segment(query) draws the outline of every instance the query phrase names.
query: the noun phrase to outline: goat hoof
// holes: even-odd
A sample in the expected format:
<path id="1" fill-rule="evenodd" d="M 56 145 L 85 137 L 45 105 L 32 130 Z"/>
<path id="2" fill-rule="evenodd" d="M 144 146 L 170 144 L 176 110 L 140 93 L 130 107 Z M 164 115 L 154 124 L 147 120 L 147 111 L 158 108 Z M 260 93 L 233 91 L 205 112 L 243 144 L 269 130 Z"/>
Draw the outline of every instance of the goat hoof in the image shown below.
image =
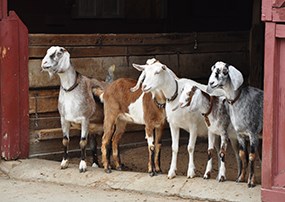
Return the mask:
<path id="1" fill-rule="evenodd" d="M 253 188 L 257 185 L 250 183 L 249 183 L 248 186 L 248 188 Z"/>
<path id="2" fill-rule="evenodd" d="M 225 177 L 223 176 L 222 176 L 219 178 L 219 182 L 224 182 L 225 181 Z"/>
<path id="3" fill-rule="evenodd" d="M 124 165 L 126 164 L 120 164 L 116 169 L 116 170 L 121 171 L 129 170 L 128 169 L 128 167 Z"/>
<path id="4" fill-rule="evenodd" d="M 208 173 L 204 174 L 203 179 L 210 179 L 211 177 L 211 175 L 209 171 Z"/>
<path id="5" fill-rule="evenodd" d="M 99 168 L 99 165 L 97 163 L 93 163 L 92 166 L 94 168 Z"/>
<path id="6" fill-rule="evenodd" d="M 82 168 L 83 169 L 79 169 L 80 174 L 81 173 L 84 173 L 86 170 Z"/>
<path id="7" fill-rule="evenodd" d="M 160 168 L 159 170 L 155 170 L 155 173 L 158 174 L 162 174 L 162 170 Z"/>
<path id="8" fill-rule="evenodd" d="M 157 176 L 157 174 L 154 170 L 153 172 L 149 172 L 149 175 L 150 177 Z"/>
<path id="9" fill-rule="evenodd" d="M 81 160 L 79 166 L 79 172 L 81 173 L 86 171 L 87 169 L 87 165 L 85 161 L 83 160 Z"/>
<path id="10" fill-rule="evenodd" d="M 66 169 L 68 167 L 69 163 L 68 159 L 63 159 L 61 163 L 61 169 Z"/>
<path id="11" fill-rule="evenodd" d="M 110 174 L 112 172 L 110 168 L 106 169 L 104 169 L 105 173 Z"/>

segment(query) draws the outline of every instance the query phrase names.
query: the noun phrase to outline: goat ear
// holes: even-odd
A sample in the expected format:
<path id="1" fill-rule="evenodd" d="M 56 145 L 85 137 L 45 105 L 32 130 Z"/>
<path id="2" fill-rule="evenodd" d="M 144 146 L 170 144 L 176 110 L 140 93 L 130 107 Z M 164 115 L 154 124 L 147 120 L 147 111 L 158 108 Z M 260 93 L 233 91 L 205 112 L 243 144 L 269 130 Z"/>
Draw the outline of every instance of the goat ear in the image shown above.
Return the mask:
<path id="1" fill-rule="evenodd" d="M 134 63 L 132 64 L 134 68 L 135 68 L 139 71 L 144 71 L 145 67 L 144 65 L 139 65 Z"/>
<path id="2" fill-rule="evenodd" d="M 234 90 L 236 90 L 242 85 L 244 81 L 243 76 L 241 72 L 231 65 L 229 65 L 228 69 L 228 73 L 234 88 Z"/>

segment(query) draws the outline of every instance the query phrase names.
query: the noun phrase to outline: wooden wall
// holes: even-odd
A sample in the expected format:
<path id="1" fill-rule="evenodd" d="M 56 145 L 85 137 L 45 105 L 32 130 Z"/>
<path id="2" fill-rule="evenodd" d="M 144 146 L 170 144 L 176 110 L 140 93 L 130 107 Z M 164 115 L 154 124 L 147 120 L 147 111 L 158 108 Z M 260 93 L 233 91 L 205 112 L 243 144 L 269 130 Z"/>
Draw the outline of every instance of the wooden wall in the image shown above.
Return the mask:
<path id="1" fill-rule="evenodd" d="M 174 33 L 168 34 L 66 34 L 29 34 L 29 84 L 30 88 L 29 95 L 30 131 L 30 156 L 35 156 L 53 153 L 61 150 L 61 140 L 54 140 L 61 137 L 60 127 L 59 116 L 57 110 L 57 102 L 59 87 L 59 80 L 56 76 L 52 78 L 45 72 L 41 72 L 40 63 L 47 49 L 53 45 L 57 45 L 65 47 L 71 54 L 72 62 L 77 70 L 84 75 L 104 80 L 108 67 L 113 64 L 116 64 L 115 78 L 125 77 L 138 78 L 139 72 L 132 67 L 132 63 L 144 64 L 148 58 L 155 57 L 170 68 L 180 77 L 190 78 L 206 84 L 210 72 L 210 68 L 216 61 L 221 60 L 229 63 L 237 67 L 247 78 L 249 71 L 249 31 L 241 32 L 216 32 L 188 33 L 178 34 Z M 144 129 L 141 127 L 129 127 L 128 131 L 131 132 Z M 137 138 L 133 136 L 128 141 L 143 141 L 144 137 Z M 76 142 L 71 149 L 78 149 L 78 142 Z M 78 131 L 73 131 L 74 136 L 78 136 Z"/>

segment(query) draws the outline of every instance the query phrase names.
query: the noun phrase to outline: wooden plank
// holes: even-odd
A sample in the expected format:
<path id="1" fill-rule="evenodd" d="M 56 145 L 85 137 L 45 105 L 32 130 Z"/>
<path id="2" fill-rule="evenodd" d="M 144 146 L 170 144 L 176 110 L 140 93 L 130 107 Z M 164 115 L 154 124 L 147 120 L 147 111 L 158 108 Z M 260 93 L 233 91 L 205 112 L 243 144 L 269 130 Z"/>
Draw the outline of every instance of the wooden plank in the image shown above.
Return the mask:
<path id="1" fill-rule="evenodd" d="M 276 24 L 276 31 L 275 36 L 278 38 L 285 38 L 285 25 L 283 24 Z"/>
<path id="2" fill-rule="evenodd" d="M 211 72 L 211 67 L 215 62 L 219 61 L 223 61 L 233 65 L 241 71 L 246 78 L 248 75 L 249 68 L 248 63 L 249 60 L 248 53 L 244 52 L 233 52 L 231 53 L 216 53 L 190 54 L 180 55 L 179 58 L 179 62 L 178 75 L 181 75 L 182 77 L 197 80 L 197 79 L 202 80 L 208 81 L 208 78 Z"/>
<path id="3" fill-rule="evenodd" d="M 263 110 L 264 117 L 263 124 L 264 122 L 263 133 L 262 156 L 262 161 L 267 163 L 262 163 L 262 187 L 265 189 L 270 189 L 272 188 L 274 176 L 273 177 L 274 169 L 272 159 L 273 159 L 274 145 L 275 123 L 275 116 L 274 116 L 276 108 L 275 109 L 274 97 L 276 96 L 275 83 L 276 79 L 274 75 L 276 71 L 276 51 L 277 51 L 275 34 L 276 24 L 274 23 L 265 23 L 265 44 L 264 67 L 264 75 L 266 75 L 264 78 L 264 112 Z M 263 190 L 261 194 L 266 194 Z"/>
<path id="4" fill-rule="evenodd" d="M 60 120 L 59 113 L 47 113 L 43 114 L 38 114 L 37 116 L 34 114 L 30 114 L 29 125 L 30 132 L 31 131 L 37 130 L 41 129 L 52 128 L 57 128 L 61 127 L 60 122 Z"/>
<path id="5" fill-rule="evenodd" d="M 285 7 L 280 7 L 282 8 L 272 8 L 272 21 L 275 22 L 285 22 Z"/>
<path id="6" fill-rule="evenodd" d="M 55 112 L 59 111 L 58 110 L 57 106 L 58 104 L 58 97 L 59 91 L 57 90 L 39 90 L 37 91 L 30 91 L 29 96 L 29 114 L 36 113 Z"/>
<path id="7" fill-rule="evenodd" d="M 284 7 L 285 3 L 285 1 L 283 0 L 273 0 L 272 7 L 277 8 Z"/>
<path id="8" fill-rule="evenodd" d="M 148 45 L 140 46 L 142 45 L 132 46 L 108 46 L 96 47 L 92 46 L 86 47 L 83 46 L 79 47 L 65 47 L 70 53 L 72 58 L 100 57 L 113 56 L 119 56 L 150 55 L 161 54 L 159 55 L 168 54 L 174 54 L 179 53 L 183 54 L 198 53 L 217 52 L 240 51 L 246 51 L 248 48 L 248 42 L 236 42 L 234 41 L 229 44 L 229 42 L 211 43 L 203 42 L 198 42 L 197 49 L 194 48 L 195 44 L 194 42 L 186 45 L 159 45 L 161 46 L 155 45 Z M 49 46 L 29 46 L 29 56 L 32 60 L 32 58 L 43 58 Z"/>
<path id="9" fill-rule="evenodd" d="M 151 34 L 29 34 L 29 42 L 30 46 L 39 46 L 46 45 L 50 46 L 56 44 L 62 46 L 108 46 L 121 45 L 125 46 L 132 45 L 159 45 L 172 44 L 181 45 L 191 43 L 196 40 L 216 42 L 217 41 L 244 41 L 248 40 L 248 32 L 205 32 L 201 33 L 178 33 L 157 34 L 159 33 Z"/>
<path id="10" fill-rule="evenodd" d="M 116 69 L 114 73 L 116 78 L 125 77 L 136 78 L 139 76 L 139 72 L 130 65 L 135 61 L 130 56 L 129 58 L 125 57 L 98 57 L 96 58 L 75 58 L 71 60 L 76 70 L 85 76 L 95 78 L 99 80 L 105 80 L 107 73 L 109 67 L 114 64 L 116 65 Z M 54 87 L 58 89 L 60 82 L 58 76 L 56 75 L 52 78 L 50 78 L 47 72 L 42 72 L 39 68 L 41 61 L 40 59 L 29 60 L 29 82 L 30 88 L 39 88 Z M 145 58 L 144 64 L 146 60 Z"/>

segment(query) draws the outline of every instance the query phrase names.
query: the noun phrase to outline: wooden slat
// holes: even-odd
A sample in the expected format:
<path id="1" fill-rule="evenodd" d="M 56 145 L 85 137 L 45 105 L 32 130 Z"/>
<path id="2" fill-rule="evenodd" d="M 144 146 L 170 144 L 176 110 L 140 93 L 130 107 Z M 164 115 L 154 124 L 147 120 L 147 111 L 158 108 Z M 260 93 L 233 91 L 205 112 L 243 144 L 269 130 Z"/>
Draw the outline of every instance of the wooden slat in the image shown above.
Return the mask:
<path id="1" fill-rule="evenodd" d="M 248 48 L 248 43 L 234 42 L 228 43 L 230 42 L 212 43 L 200 42 L 198 41 L 197 45 L 198 49 L 194 49 L 195 43 L 191 43 L 186 45 L 165 45 L 157 46 L 153 45 L 141 46 L 118 46 L 86 47 L 65 47 L 70 53 L 72 58 L 76 58 L 95 57 L 117 56 L 152 55 L 161 54 L 159 55 L 174 54 L 180 53 L 180 54 L 203 53 L 216 52 L 239 51 L 246 51 Z M 29 58 L 43 58 L 49 46 L 30 46 L 29 51 Z"/>
<path id="2" fill-rule="evenodd" d="M 285 25 L 283 24 L 276 24 L 276 30 L 275 34 L 277 38 L 283 38 L 284 40 L 285 36 Z"/>
<path id="3" fill-rule="evenodd" d="M 196 40 L 212 42 L 223 41 L 244 41 L 248 40 L 248 32 L 206 32 L 202 33 L 190 33 L 178 34 L 174 33 L 160 34 L 154 33 L 156 34 L 29 34 L 29 46 L 39 46 L 46 45 L 50 46 L 55 44 L 63 46 L 116 46 L 123 45 L 121 46 L 140 45 L 161 45 L 172 44 L 181 45 L 185 44 L 192 43 Z"/>
<path id="4" fill-rule="evenodd" d="M 58 111 L 57 107 L 58 103 L 58 97 L 59 91 L 57 90 L 39 90 L 37 91 L 30 91 L 29 94 L 29 113 L 39 113 L 52 112 L 56 112 Z"/>
<path id="5" fill-rule="evenodd" d="M 280 7 L 282 8 L 272 8 L 272 21 L 275 22 L 285 22 L 285 7 Z"/>

